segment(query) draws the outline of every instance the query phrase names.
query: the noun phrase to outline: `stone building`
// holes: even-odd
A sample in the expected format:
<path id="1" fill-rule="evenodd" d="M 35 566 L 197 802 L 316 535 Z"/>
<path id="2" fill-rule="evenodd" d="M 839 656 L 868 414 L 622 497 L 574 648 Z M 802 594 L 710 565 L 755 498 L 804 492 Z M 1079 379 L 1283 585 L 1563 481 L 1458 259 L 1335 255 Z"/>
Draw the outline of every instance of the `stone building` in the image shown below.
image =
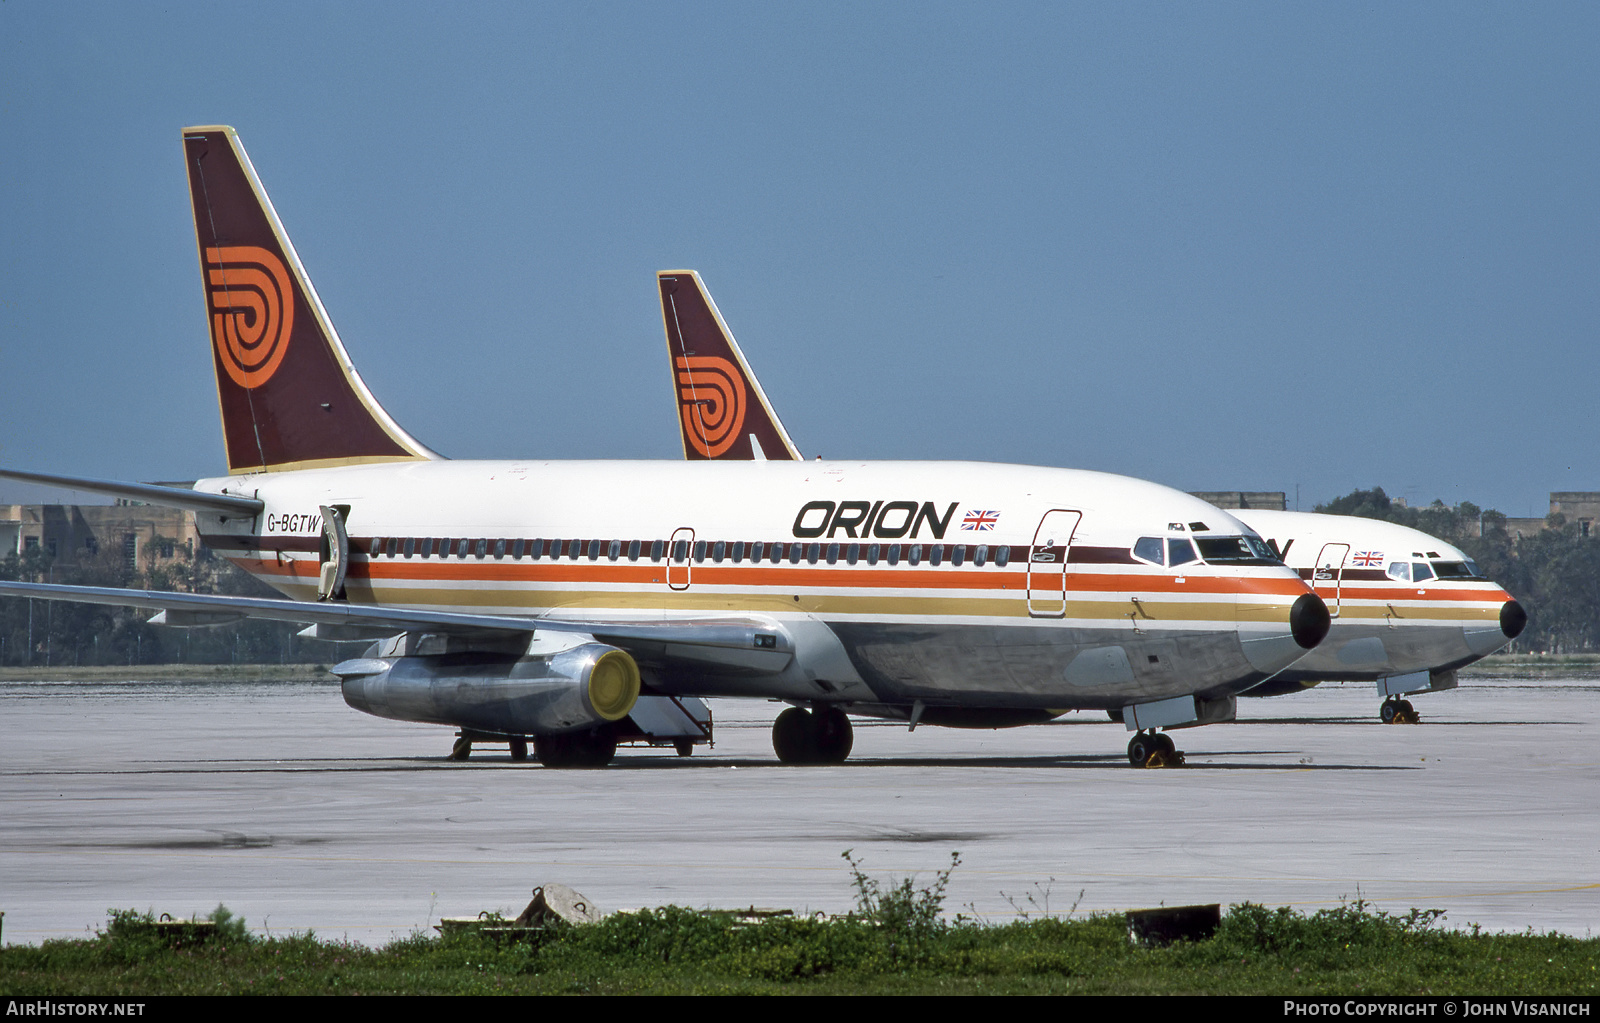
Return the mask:
<path id="1" fill-rule="evenodd" d="M 202 547 L 192 514 L 181 510 L 121 501 L 113 505 L 0 505 L 0 556 L 40 548 L 60 566 L 81 566 L 110 553 L 123 559 L 128 568 L 144 570 L 191 559 Z"/>
<path id="2" fill-rule="evenodd" d="M 1286 511 L 1286 492 L 1261 492 L 1223 491 L 1221 492 L 1191 492 L 1192 495 L 1220 508 L 1229 509 L 1256 509 Z"/>

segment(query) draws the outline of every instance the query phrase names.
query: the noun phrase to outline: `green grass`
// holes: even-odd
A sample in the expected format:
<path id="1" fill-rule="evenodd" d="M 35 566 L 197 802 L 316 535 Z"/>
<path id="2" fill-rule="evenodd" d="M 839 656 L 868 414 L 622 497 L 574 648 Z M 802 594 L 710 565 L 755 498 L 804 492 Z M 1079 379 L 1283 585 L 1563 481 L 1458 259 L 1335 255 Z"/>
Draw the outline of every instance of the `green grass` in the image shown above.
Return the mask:
<path id="1" fill-rule="evenodd" d="M 730 917 L 673 907 L 616 915 L 589 927 L 556 927 L 522 943 L 467 933 L 441 938 L 418 934 L 379 949 L 305 936 L 258 938 L 221 912 L 216 936 L 171 939 L 156 933 L 148 915 L 119 910 L 96 938 L 0 948 L 0 992 L 8 995 L 273 994 L 975 993 L 1456 994 L 1600 994 L 1600 941 L 1553 934 L 1506 935 L 1441 929 L 1435 911 L 1388 915 L 1360 903 L 1308 914 L 1247 904 L 1232 908 L 1213 939 L 1156 949 L 1133 946 L 1121 915 L 1030 919 L 998 926 L 904 911 L 936 905 L 936 893 L 902 884 L 872 891 L 877 911 L 843 919 L 772 918 L 757 926 L 737 927 Z"/>

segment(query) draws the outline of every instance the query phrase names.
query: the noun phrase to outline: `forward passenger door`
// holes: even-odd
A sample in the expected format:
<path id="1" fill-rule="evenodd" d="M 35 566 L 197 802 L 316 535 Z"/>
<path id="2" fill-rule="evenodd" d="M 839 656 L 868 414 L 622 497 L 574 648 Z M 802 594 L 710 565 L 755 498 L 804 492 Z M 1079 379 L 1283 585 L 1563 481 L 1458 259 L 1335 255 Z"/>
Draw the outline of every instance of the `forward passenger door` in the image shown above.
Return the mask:
<path id="1" fill-rule="evenodd" d="M 1028 607 L 1030 616 L 1038 618 L 1062 618 L 1066 608 L 1067 561 L 1072 539 L 1081 520 L 1081 511 L 1055 509 L 1045 514 L 1036 530 L 1027 563 Z"/>

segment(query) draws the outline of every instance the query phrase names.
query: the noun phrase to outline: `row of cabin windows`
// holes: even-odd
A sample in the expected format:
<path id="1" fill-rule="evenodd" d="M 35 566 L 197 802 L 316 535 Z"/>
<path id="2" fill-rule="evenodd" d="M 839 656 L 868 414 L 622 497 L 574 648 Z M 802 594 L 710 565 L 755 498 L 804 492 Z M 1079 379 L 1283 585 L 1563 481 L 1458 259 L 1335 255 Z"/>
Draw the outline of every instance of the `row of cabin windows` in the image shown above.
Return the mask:
<path id="1" fill-rule="evenodd" d="M 697 541 L 690 546 L 690 541 L 588 540 L 481 538 L 380 538 L 370 540 L 369 557 L 469 558 L 560 559 L 595 561 L 601 559 L 638 561 L 642 556 L 659 563 L 670 552 L 672 562 L 720 562 L 817 563 L 880 564 L 897 565 L 901 563 L 939 565 L 943 563 L 1006 566 L 1012 557 L 1010 546 L 918 544 L 869 544 Z"/>

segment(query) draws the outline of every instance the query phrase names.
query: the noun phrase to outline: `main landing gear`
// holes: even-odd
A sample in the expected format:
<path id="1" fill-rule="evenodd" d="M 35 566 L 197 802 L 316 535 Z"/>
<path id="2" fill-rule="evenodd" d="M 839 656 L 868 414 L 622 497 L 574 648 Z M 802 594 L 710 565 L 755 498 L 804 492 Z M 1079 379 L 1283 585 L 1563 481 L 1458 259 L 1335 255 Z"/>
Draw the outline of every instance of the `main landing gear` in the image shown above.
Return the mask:
<path id="1" fill-rule="evenodd" d="M 853 730 L 848 718 L 843 711 L 833 707 L 822 707 L 812 713 L 798 707 L 791 707 L 780 714 L 774 723 L 772 735 L 774 749 L 780 762 L 791 764 L 840 764 L 847 758 L 853 746 Z"/>
<path id="2" fill-rule="evenodd" d="M 1184 755 L 1176 750 L 1174 742 L 1169 735 L 1152 730 L 1135 733 L 1128 746 L 1128 756 L 1131 764 L 1136 767 L 1154 768 L 1181 766 L 1184 762 Z"/>
<path id="3" fill-rule="evenodd" d="M 554 768 L 597 768 L 606 766 L 614 756 L 617 744 L 615 736 L 601 731 L 536 736 L 534 740 L 534 754 L 542 766 Z"/>
<path id="4" fill-rule="evenodd" d="M 1410 701 L 1395 698 L 1391 697 L 1383 702 L 1379 711 L 1380 720 L 1386 724 L 1419 724 L 1420 718 Z"/>

